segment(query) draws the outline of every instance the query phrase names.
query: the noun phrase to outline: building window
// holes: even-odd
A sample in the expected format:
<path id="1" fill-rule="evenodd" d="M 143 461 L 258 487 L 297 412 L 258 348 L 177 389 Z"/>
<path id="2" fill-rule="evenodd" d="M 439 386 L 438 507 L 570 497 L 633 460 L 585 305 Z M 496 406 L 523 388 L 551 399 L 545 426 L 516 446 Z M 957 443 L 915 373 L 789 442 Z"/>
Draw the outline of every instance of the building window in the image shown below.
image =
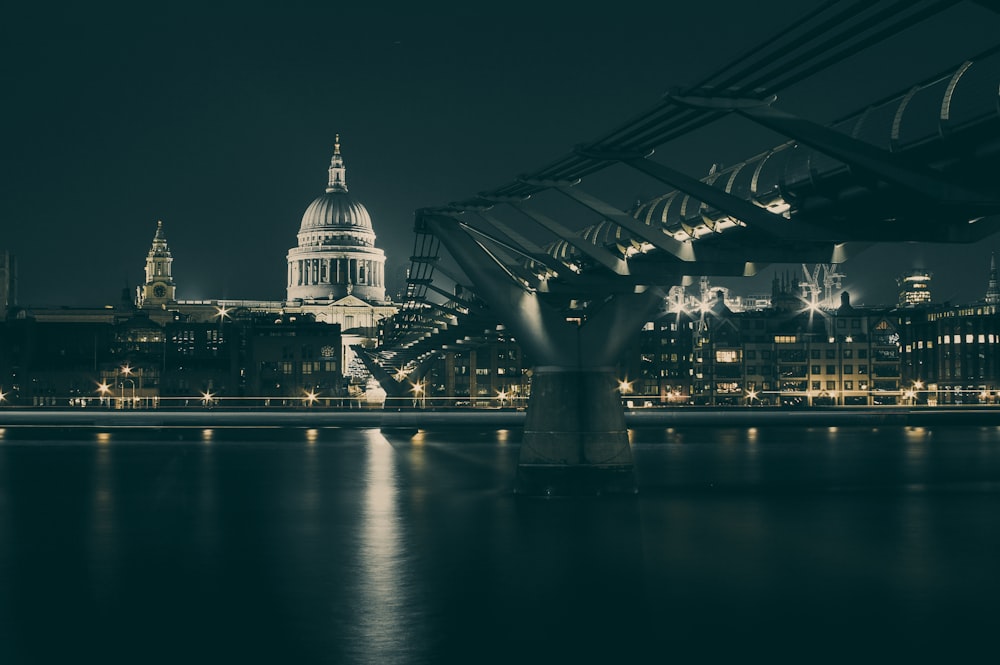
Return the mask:
<path id="1" fill-rule="evenodd" d="M 835 365 L 826 365 L 826 374 L 835 374 L 837 373 L 837 369 Z"/>
<path id="2" fill-rule="evenodd" d="M 835 349 L 830 348 L 826 349 L 825 354 L 826 359 L 835 359 L 836 357 L 836 349 Z"/>
<path id="3" fill-rule="evenodd" d="M 811 368 L 811 373 L 814 374 L 820 374 L 821 370 L 821 366 L 819 365 L 812 365 Z"/>
<path id="4" fill-rule="evenodd" d="M 826 381 L 826 388 L 828 391 L 832 391 L 836 389 L 836 382 L 831 380 L 832 381 Z"/>
<path id="5" fill-rule="evenodd" d="M 846 374 L 852 374 L 853 372 L 853 365 L 851 364 L 845 364 L 843 368 L 843 373 Z"/>
<path id="6" fill-rule="evenodd" d="M 811 352 L 811 359 L 820 359 L 821 355 L 819 349 L 812 349 Z"/>
<path id="7" fill-rule="evenodd" d="M 740 361 L 739 352 L 738 350 L 717 350 L 715 356 L 715 362 L 720 363 L 735 363 Z"/>
<path id="8" fill-rule="evenodd" d="M 849 380 L 845 380 L 844 383 L 844 390 L 853 390 L 853 381 Z"/>
<path id="9" fill-rule="evenodd" d="M 867 374 L 867 365 L 858 365 L 858 372 L 856 372 L 860 375 L 864 375 Z"/>
<path id="10" fill-rule="evenodd" d="M 846 359 L 847 358 L 852 358 L 853 356 L 853 350 L 851 349 L 844 349 L 842 352 L 842 357 Z"/>

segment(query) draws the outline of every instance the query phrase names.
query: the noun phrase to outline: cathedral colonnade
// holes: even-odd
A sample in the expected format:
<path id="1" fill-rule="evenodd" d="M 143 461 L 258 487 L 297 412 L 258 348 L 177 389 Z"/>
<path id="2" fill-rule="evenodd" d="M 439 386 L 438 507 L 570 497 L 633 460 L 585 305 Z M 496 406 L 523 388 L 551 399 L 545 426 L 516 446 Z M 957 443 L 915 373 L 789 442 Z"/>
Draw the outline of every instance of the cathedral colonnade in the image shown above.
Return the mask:
<path id="1" fill-rule="evenodd" d="M 365 285 L 384 288 L 384 261 L 381 257 L 361 258 L 337 257 L 339 258 L 300 258 L 289 261 L 287 287 L 317 285 Z"/>

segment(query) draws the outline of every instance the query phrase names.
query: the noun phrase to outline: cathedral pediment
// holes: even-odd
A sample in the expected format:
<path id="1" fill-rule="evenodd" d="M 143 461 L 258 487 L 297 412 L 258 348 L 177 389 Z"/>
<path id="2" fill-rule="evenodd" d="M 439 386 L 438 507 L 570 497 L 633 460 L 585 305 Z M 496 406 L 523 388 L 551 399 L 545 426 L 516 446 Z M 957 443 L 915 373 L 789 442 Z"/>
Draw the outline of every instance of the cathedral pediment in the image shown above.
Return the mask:
<path id="1" fill-rule="evenodd" d="M 368 303 L 353 295 L 348 295 L 329 304 L 332 307 L 359 307 L 369 308 L 373 307 Z"/>

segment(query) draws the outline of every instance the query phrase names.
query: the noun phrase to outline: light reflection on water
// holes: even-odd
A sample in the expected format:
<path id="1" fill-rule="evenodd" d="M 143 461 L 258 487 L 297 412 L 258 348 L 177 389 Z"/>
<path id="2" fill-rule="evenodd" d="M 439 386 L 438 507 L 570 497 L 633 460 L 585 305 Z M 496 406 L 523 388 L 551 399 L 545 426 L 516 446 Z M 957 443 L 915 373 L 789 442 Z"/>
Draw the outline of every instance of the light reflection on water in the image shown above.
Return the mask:
<path id="1" fill-rule="evenodd" d="M 366 445 L 367 455 L 363 511 L 361 516 L 362 534 L 359 558 L 361 565 L 360 594 L 357 616 L 360 639 L 356 642 L 358 662 L 384 663 L 397 662 L 400 657 L 400 646 L 411 632 L 407 625 L 420 618 L 412 613 L 410 589 L 404 575 L 409 564 L 403 541 L 403 526 L 400 522 L 397 505 L 396 455 L 391 445 L 378 430 L 367 430 L 362 433 Z"/>
<path id="2" fill-rule="evenodd" d="M 233 431 L 85 432 L 49 438 L 8 428 L 0 454 L 0 661 L 14 663 L 29 650 L 38 662 L 68 662 L 82 650 L 109 649 L 105 662 L 189 662 L 192 642 L 213 662 L 566 662 L 621 661 L 654 653 L 735 658 L 780 644 L 808 663 L 823 655 L 851 657 L 858 642 L 889 660 L 927 656 L 942 644 L 978 646 L 991 634 L 1000 579 L 994 555 L 1000 548 L 1000 434 L 995 428 L 758 428 L 681 427 L 631 431 L 640 490 L 636 499 L 515 499 L 510 490 L 520 432 L 293 429 L 258 433 Z M 57 624 L 64 639 L 48 639 Z"/>

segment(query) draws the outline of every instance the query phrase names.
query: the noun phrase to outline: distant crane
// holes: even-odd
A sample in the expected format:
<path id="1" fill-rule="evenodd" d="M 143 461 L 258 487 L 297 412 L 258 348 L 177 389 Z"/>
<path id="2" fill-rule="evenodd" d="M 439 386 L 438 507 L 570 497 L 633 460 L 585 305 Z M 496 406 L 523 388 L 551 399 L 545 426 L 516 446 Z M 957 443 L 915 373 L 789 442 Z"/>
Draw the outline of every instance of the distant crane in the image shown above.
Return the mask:
<path id="1" fill-rule="evenodd" d="M 799 284 L 804 299 L 816 307 L 823 309 L 835 309 L 838 305 L 838 299 L 842 288 L 842 281 L 845 275 L 837 271 L 837 264 L 815 264 L 810 271 L 808 264 L 802 264 L 804 279 Z"/>

